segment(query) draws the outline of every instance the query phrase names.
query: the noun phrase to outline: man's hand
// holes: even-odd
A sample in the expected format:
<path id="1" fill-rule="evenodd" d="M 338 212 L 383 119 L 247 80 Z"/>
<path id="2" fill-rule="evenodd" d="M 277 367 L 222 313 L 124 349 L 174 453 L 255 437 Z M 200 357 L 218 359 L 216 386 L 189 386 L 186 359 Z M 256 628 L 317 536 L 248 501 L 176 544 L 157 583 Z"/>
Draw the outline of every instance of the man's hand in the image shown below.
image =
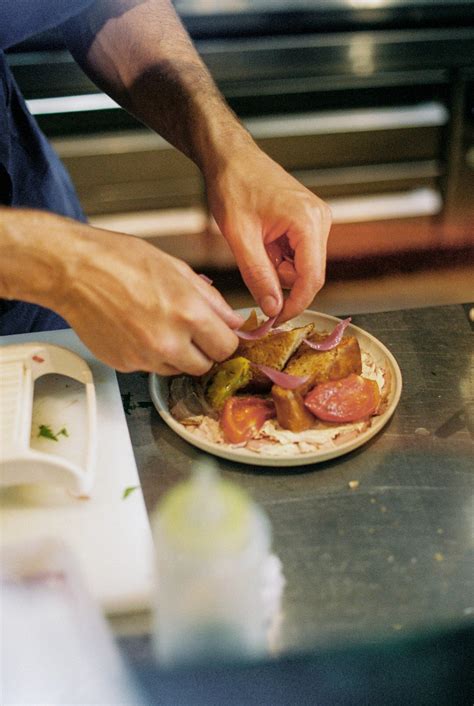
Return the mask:
<path id="1" fill-rule="evenodd" d="M 264 312 L 270 317 L 279 314 L 278 321 L 283 322 L 301 313 L 311 302 L 325 281 L 326 245 L 331 223 L 331 213 L 327 205 L 303 186 L 250 141 L 239 149 L 234 149 L 231 157 L 222 161 L 218 168 L 210 170 L 207 181 L 208 197 L 212 212 L 235 257 L 244 281 Z M 284 301 L 281 287 L 291 289 L 288 298 Z"/>
<path id="2" fill-rule="evenodd" d="M 232 249 L 246 284 L 266 314 L 280 314 L 280 321 L 292 318 L 309 305 L 324 282 L 326 243 L 331 219 L 328 207 L 317 197 L 307 190 L 260 150 L 226 104 L 175 12 L 171 0 L 98 0 L 63 28 L 66 44 L 92 80 L 122 105 L 192 159 L 201 169 L 205 177 L 211 208 L 218 224 Z M 288 299 L 283 301 L 282 286 L 291 289 Z"/>
<path id="3" fill-rule="evenodd" d="M 232 328 L 237 328 L 242 322 L 213 287 L 196 274 L 184 263 L 135 238 L 102 231 L 79 270 L 66 304 L 59 307 L 60 313 L 64 316 L 93 353 L 118 370 L 126 372 L 137 370 L 153 371 L 163 375 L 173 375 L 183 372 L 200 376 L 208 371 L 214 362 L 225 360 L 237 347 L 238 339 Z"/>
<path id="4" fill-rule="evenodd" d="M 168 375 L 184 372 L 197 376 L 206 373 L 215 361 L 222 361 L 232 354 L 238 344 L 238 338 L 233 330 L 242 324 L 242 318 L 234 313 L 217 291 L 183 262 L 134 237 L 94 228 L 68 219 L 37 211 L 5 208 L 0 210 L 0 296 L 24 300 L 52 308 L 65 318 L 92 352 L 105 363 L 121 371 L 143 370 Z"/>

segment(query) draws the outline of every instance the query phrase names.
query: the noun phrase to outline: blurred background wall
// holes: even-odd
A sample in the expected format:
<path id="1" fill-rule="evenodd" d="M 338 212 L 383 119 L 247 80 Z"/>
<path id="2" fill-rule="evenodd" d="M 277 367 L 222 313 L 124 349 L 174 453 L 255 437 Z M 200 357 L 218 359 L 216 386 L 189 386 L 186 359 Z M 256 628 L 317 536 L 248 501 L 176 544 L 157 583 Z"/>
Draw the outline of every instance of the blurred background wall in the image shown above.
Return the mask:
<path id="1" fill-rule="evenodd" d="M 465 262 L 472 258 L 474 233 L 474 1 L 405 0 L 176 0 L 175 5 L 224 96 L 262 147 L 296 177 L 330 203 L 335 219 L 329 246 L 329 267 L 337 278 L 384 271 L 404 263 L 410 270 L 428 263 Z M 186 260 L 194 267 L 218 270 L 232 267 L 232 256 L 209 218 L 201 175 L 191 162 L 100 93 L 75 64 L 53 32 L 13 49 L 8 58 L 33 112 L 70 171 L 88 216 L 93 224 L 146 237 L 169 252 Z"/>

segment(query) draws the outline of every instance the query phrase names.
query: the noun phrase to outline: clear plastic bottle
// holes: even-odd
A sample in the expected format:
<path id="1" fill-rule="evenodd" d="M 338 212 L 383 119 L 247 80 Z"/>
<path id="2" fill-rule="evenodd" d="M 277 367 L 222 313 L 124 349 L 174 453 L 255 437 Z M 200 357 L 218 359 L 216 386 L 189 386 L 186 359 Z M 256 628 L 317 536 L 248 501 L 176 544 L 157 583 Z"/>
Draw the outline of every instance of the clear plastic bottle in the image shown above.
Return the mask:
<path id="1" fill-rule="evenodd" d="M 271 534 L 269 521 L 259 507 L 235 484 L 221 478 L 213 466 L 195 467 L 189 481 L 178 484 L 164 498 L 152 520 L 156 551 L 156 595 L 154 641 L 155 654 L 161 664 L 170 665 L 193 662 L 256 658 L 267 652 L 267 626 L 263 587 L 265 563 L 269 557 Z"/>

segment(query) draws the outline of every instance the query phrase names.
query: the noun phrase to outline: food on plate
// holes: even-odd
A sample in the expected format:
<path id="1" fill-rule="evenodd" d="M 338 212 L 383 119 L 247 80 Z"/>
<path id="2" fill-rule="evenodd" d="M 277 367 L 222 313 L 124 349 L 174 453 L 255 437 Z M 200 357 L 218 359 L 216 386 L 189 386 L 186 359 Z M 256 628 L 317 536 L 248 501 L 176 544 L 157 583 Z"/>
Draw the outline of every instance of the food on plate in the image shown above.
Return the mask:
<path id="1" fill-rule="evenodd" d="M 350 316 L 340 322 L 333 330 L 330 335 L 325 336 L 322 340 L 315 340 L 305 339 L 305 343 L 314 350 L 323 351 L 327 351 L 336 347 L 342 339 L 345 330 L 351 321 Z"/>
<path id="2" fill-rule="evenodd" d="M 282 371 L 292 356 L 299 348 L 305 338 L 309 337 L 314 327 L 313 323 L 290 330 L 278 330 L 268 333 L 261 338 L 254 340 L 241 340 L 235 354 L 237 356 L 243 357 L 250 361 L 252 374 L 247 386 L 250 390 L 268 391 L 271 387 L 271 381 L 268 377 L 258 366 L 267 366 L 278 371 Z"/>
<path id="3" fill-rule="evenodd" d="M 360 375 L 362 368 L 361 350 L 357 338 L 351 335 L 347 335 L 332 349 L 325 351 L 318 351 L 306 346 L 301 346 L 285 367 L 285 372 L 294 375 L 307 376 L 307 380 L 301 390 L 303 394 L 317 384 L 331 380 L 338 380 L 354 372 Z M 319 341 L 324 339 L 324 335 L 316 331 L 309 337 L 309 341 Z"/>
<path id="4" fill-rule="evenodd" d="M 205 386 L 202 379 L 185 375 L 181 375 L 171 379 L 169 391 L 169 408 L 170 412 L 175 419 L 179 421 L 184 421 L 197 415 L 207 415 L 211 417 L 217 417 L 219 412 L 207 402 L 205 394 Z"/>
<path id="5" fill-rule="evenodd" d="M 293 357 L 289 361 L 283 372 L 293 375 L 306 376 L 306 382 L 295 390 L 287 390 L 277 386 L 273 388 L 272 393 L 276 406 L 278 421 L 282 427 L 297 432 L 311 427 L 314 421 L 313 416 L 305 407 L 304 400 L 306 393 L 317 385 L 330 380 L 338 380 L 354 373 L 360 374 L 362 370 L 362 360 L 359 344 L 355 336 L 346 336 L 331 350 L 318 351 L 306 345 L 300 347 Z M 324 340 L 325 336 L 316 331 L 309 337 L 309 341 L 317 343 Z"/>
<path id="6" fill-rule="evenodd" d="M 235 332 L 239 338 L 246 340 L 255 340 L 261 338 L 265 335 L 272 329 L 273 325 L 276 320 L 277 316 L 265 320 L 266 321 L 254 328 L 242 327 Z"/>
<path id="7" fill-rule="evenodd" d="M 248 440 L 261 428 L 266 420 L 271 419 L 275 417 L 275 407 L 272 400 L 255 397 L 240 397 L 234 396 L 228 398 L 224 406 L 220 420 L 225 441 L 229 443 L 238 444 Z"/>
<path id="8" fill-rule="evenodd" d="M 352 422 L 369 417 L 375 413 L 380 403 L 380 392 L 376 381 L 354 374 L 339 380 L 326 382 L 318 385 L 306 396 L 304 403 L 307 409 L 320 419 L 331 422 Z"/>
<path id="9" fill-rule="evenodd" d="M 284 371 L 279 371 L 268 366 L 262 365 L 257 365 L 258 369 L 265 374 L 267 378 L 276 385 L 279 385 L 286 389 L 295 389 L 305 383 L 308 377 L 304 376 L 297 376 L 285 373 Z"/>
<path id="10" fill-rule="evenodd" d="M 251 336 L 240 340 L 239 347 L 231 358 L 214 366 L 211 371 L 197 379 L 184 374 L 172 379 L 169 386 L 169 409 L 173 417 L 199 438 L 215 443 L 236 445 L 249 451 L 268 454 L 306 453 L 336 445 L 359 434 L 370 426 L 372 416 L 382 413 L 389 393 L 389 373 L 375 364 L 367 351 L 361 351 L 357 336 L 344 332 L 351 319 L 342 321 L 329 331 L 315 330 L 314 324 L 292 327 L 291 322 L 280 328 L 273 329 L 261 324 L 254 310 L 241 329 Z"/>
<path id="11" fill-rule="evenodd" d="M 301 390 L 296 389 L 292 390 L 276 385 L 272 389 L 272 396 L 275 406 L 277 420 L 281 427 L 296 432 L 311 428 L 314 422 L 314 417 L 311 413 L 305 406 L 305 401 Z"/>
<path id="12" fill-rule="evenodd" d="M 250 361 L 246 358 L 242 356 L 238 356 L 218 365 L 215 369 L 209 384 L 206 390 L 206 398 L 211 406 L 215 410 L 220 410 L 224 405 L 227 399 L 239 390 L 246 387 L 252 378 L 252 373 Z"/>

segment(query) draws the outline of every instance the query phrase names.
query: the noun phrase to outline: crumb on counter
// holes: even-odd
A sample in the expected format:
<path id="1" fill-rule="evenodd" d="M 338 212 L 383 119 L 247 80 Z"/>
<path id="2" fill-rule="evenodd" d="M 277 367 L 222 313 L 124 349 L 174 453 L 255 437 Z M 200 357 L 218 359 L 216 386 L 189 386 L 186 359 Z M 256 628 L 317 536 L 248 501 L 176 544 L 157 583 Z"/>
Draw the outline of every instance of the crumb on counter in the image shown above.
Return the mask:
<path id="1" fill-rule="evenodd" d="M 360 483 L 358 480 L 350 480 L 348 484 L 350 489 L 356 489 L 359 487 Z"/>

